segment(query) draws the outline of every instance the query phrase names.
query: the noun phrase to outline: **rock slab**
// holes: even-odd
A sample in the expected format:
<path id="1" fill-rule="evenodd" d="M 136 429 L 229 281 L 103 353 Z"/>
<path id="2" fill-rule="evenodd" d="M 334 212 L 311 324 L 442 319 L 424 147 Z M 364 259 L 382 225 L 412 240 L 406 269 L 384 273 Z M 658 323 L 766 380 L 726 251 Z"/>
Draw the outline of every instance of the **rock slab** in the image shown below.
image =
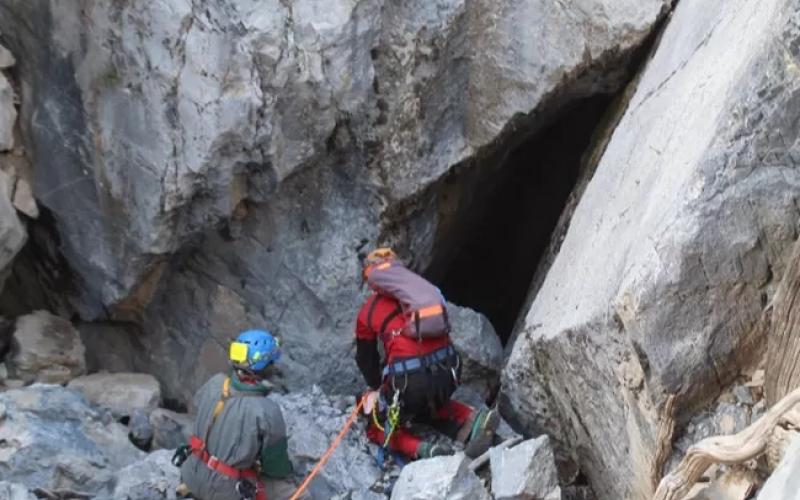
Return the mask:
<path id="1" fill-rule="evenodd" d="M 110 410 L 115 417 L 130 417 L 134 410 L 155 410 L 159 405 L 161 398 L 160 386 L 158 380 L 151 375 L 140 373 L 96 373 L 75 378 L 68 383 L 67 387 L 81 393 L 89 402 Z"/>
<path id="2" fill-rule="evenodd" d="M 490 450 L 491 485 L 493 497 L 497 500 L 509 500 L 544 499 L 557 494 L 560 498 L 560 492 L 554 493 L 558 486 L 558 478 L 553 453 L 549 439 L 545 434 L 534 439 L 527 440 L 511 448 L 494 448 Z"/>
<path id="3" fill-rule="evenodd" d="M 600 498 L 650 498 L 668 450 L 658 448 L 659 423 L 673 417 L 686 422 L 688 413 L 709 403 L 743 368 L 757 361 L 764 342 L 756 325 L 786 267 L 791 246 L 800 230 L 797 194 L 800 189 L 800 132 L 793 118 L 800 112 L 800 87 L 795 62 L 800 41 L 800 7 L 793 1 L 681 0 L 676 7 L 576 209 L 559 252 L 528 312 L 503 374 L 503 413 L 531 434 L 546 433 L 579 464 Z M 676 415 L 663 414 L 670 394 L 677 395 Z"/>
<path id="4" fill-rule="evenodd" d="M 490 497 L 477 475 L 469 469 L 469 461 L 462 452 L 452 456 L 438 457 L 414 461 L 404 467 L 395 485 L 391 496 L 391 500 L 489 500 Z"/>

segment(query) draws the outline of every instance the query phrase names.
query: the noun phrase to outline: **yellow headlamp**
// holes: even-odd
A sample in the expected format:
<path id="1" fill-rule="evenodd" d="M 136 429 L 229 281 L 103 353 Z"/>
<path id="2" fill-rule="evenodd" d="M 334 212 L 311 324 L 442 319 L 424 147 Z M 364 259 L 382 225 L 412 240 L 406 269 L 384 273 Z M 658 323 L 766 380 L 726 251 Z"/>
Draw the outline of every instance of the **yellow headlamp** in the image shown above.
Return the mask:
<path id="1" fill-rule="evenodd" d="M 230 360 L 236 363 L 243 363 L 247 362 L 248 358 L 248 344 L 244 343 L 236 342 L 232 342 L 230 346 L 229 355 Z"/>

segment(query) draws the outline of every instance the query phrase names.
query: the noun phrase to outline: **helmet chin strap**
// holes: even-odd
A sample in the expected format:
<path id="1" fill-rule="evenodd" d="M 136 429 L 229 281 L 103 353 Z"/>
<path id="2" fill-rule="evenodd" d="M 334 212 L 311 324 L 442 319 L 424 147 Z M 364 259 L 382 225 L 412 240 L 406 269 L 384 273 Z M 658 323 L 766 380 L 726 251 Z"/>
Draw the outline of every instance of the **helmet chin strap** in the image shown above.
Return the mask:
<path id="1" fill-rule="evenodd" d="M 241 368 L 235 368 L 237 377 L 239 381 L 246 384 L 250 384 L 254 385 L 259 383 L 262 381 L 262 377 L 249 370 Z"/>

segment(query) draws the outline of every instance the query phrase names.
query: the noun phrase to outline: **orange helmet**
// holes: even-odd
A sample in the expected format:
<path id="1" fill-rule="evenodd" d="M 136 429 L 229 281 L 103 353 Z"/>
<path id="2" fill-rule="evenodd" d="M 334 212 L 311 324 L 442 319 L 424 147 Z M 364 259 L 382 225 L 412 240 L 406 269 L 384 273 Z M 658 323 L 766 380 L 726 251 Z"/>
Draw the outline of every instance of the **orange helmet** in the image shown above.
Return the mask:
<path id="1" fill-rule="evenodd" d="M 367 256 L 362 261 L 363 273 L 363 277 L 365 280 L 367 276 L 372 268 L 377 265 L 384 262 L 397 260 L 397 255 L 390 247 L 381 247 L 375 249 L 367 254 Z"/>

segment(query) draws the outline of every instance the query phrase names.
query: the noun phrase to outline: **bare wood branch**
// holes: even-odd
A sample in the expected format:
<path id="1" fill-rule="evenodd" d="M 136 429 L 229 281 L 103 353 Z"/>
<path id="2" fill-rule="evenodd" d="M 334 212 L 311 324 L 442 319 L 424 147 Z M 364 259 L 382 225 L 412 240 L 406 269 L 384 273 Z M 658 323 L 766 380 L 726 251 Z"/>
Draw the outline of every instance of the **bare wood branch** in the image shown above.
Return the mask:
<path id="1" fill-rule="evenodd" d="M 757 421 L 737 434 L 726 436 L 716 436 L 704 439 L 689 448 L 686 454 L 676 469 L 662 479 L 652 500 L 681 500 L 712 463 L 735 464 L 754 458 L 763 453 L 773 429 L 785 414 L 800 402 L 800 388 L 793 391 L 776 404 Z"/>

